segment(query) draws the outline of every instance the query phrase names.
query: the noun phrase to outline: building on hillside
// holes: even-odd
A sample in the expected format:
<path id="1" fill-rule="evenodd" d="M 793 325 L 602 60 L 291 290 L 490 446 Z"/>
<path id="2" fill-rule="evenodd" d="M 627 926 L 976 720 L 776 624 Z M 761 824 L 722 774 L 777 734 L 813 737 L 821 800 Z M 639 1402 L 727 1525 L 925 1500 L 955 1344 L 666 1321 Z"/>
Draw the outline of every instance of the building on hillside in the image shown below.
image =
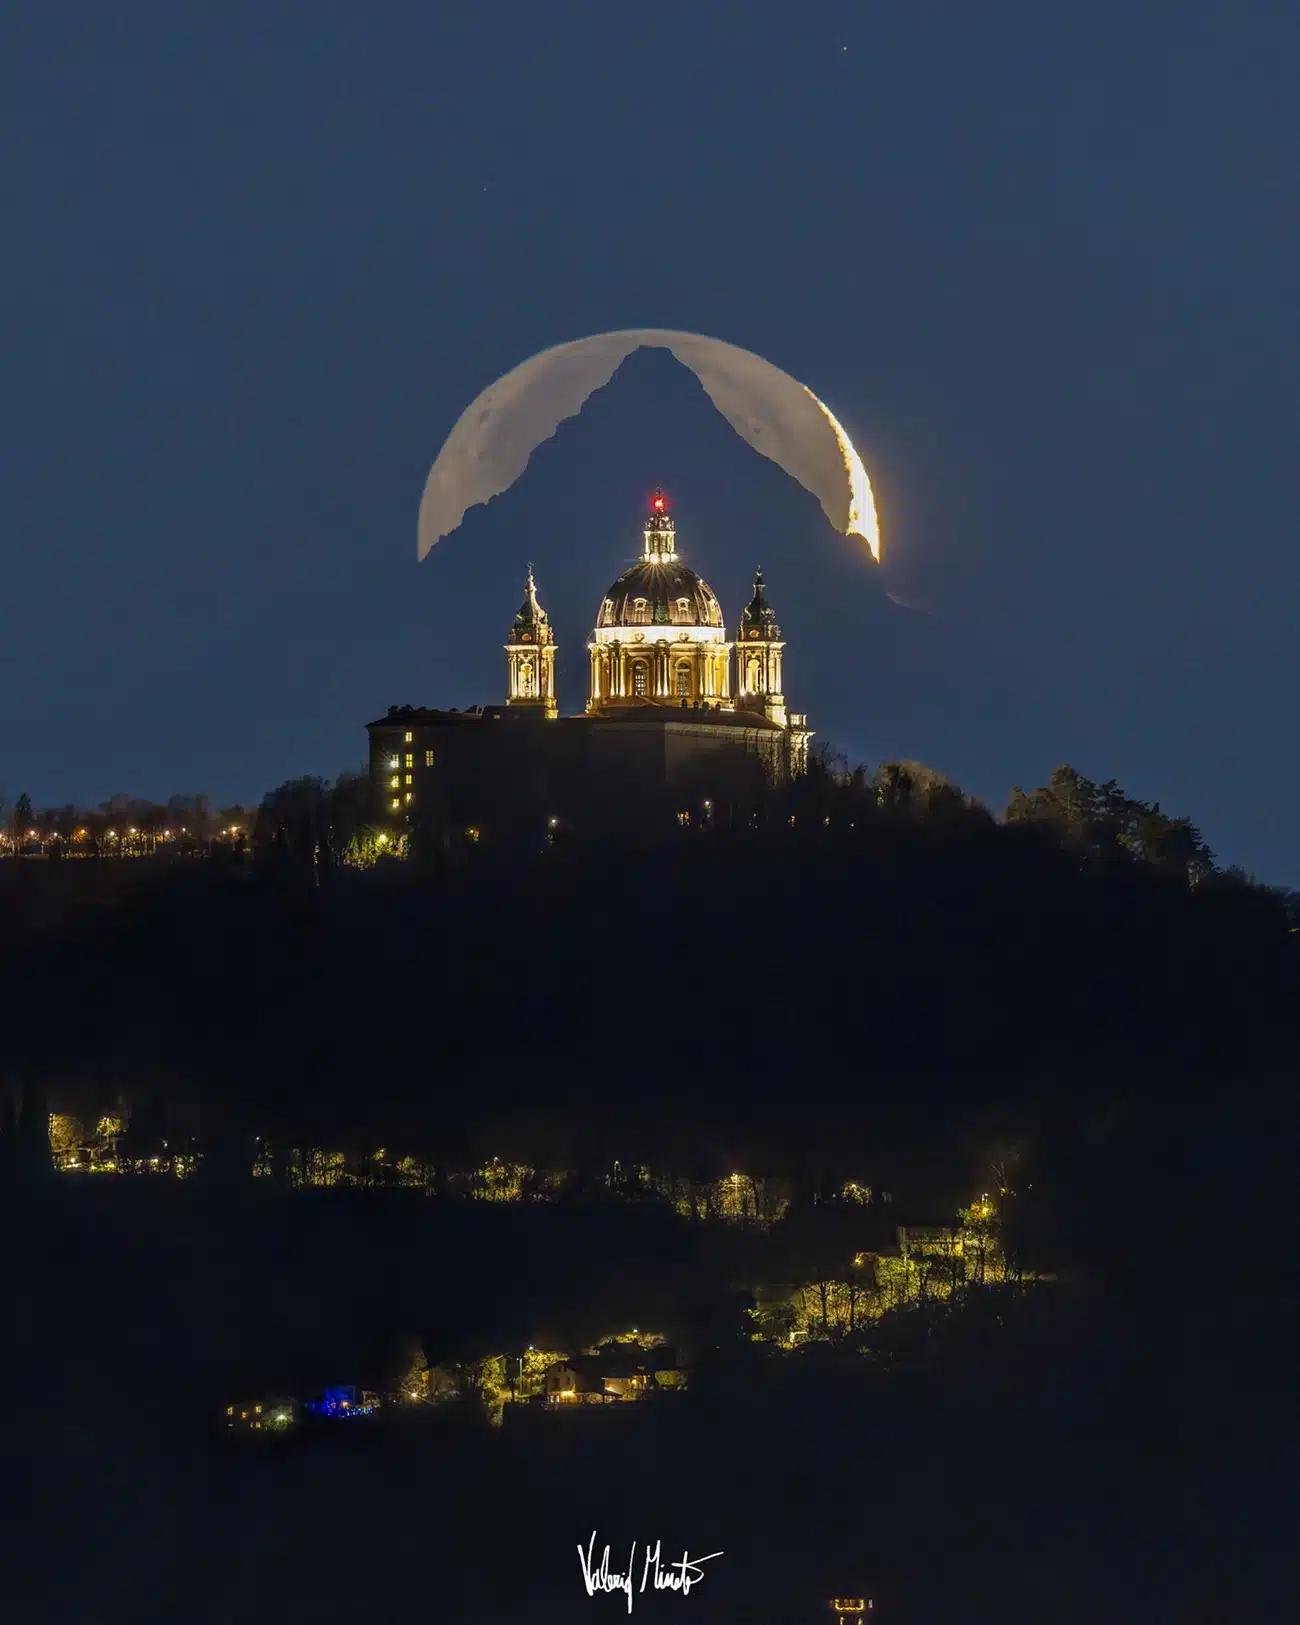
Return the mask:
<path id="1" fill-rule="evenodd" d="M 530 567 L 522 603 L 506 633 L 507 688 L 504 702 L 462 711 L 398 706 L 368 725 L 370 775 L 380 805 L 394 825 L 430 828 L 472 840 L 510 828 L 619 825 L 676 814 L 685 822 L 706 821 L 714 802 L 736 805 L 806 771 L 810 732 L 805 715 L 788 709 L 784 691 L 782 635 L 760 571 L 731 641 L 719 601 L 710 586 L 681 559 L 666 497 L 654 495 L 643 531 L 641 556 L 603 594 L 588 642 L 588 700 L 582 715 L 560 717 L 555 690 L 557 640 Z"/>
<path id="2" fill-rule="evenodd" d="M 685 1386 L 686 1374 L 673 1349 L 663 1346 L 646 1349 L 633 1345 L 618 1345 L 590 1355 L 573 1356 L 549 1368 L 545 1375 L 545 1400 L 548 1405 L 597 1404 L 637 1401 L 657 1390 L 673 1390 Z"/>

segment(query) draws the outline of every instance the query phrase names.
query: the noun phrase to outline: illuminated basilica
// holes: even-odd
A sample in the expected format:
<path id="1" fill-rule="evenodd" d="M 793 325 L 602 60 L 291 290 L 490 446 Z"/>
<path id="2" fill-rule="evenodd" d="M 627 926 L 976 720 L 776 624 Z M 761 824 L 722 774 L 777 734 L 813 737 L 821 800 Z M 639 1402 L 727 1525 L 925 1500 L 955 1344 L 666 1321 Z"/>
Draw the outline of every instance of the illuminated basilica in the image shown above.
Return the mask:
<path id="1" fill-rule="evenodd" d="M 713 796 L 736 801 L 805 771 L 810 735 L 805 714 L 787 710 L 782 674 L 784 643 L 759 570 L 732 642 L 714 590 L 681 559 L 666 497 L 658 491 L 651 500 L 640 558 L 613 582 L 600 603 L 589 639 L 588 700 L 582 715 L 560 717 L 556 694 L 557 639 L 529 568 L 525 592 L 506 641 L 507 691 L 505 704 L 454 712 L 399 706 L 369 726 L 371 777 L 387 811 L 403 824 L 433 819 L 450 829 L 463 820 L 476 830 L 509 802 L 513 816 L 531 796 L 573 819 L 598 804 L 630 810 L 631 801 L 713 804 Z"/>
<path id="2" fill-rule="evenodd" d="M 805 762 L 808 734 L 805 716 L 787 712 L 782 687 L 782 654 L 785 647 L 759 571 L 752 598 L 741 614 L 736 645 L 728 641 L 721 605 L 711 588 L 677 553 L 675 526 L 662 493 L 655 494 L 643 533 L 642 557 L 618 577 L 602 600 L 588 649 L 591 658 L 587 716 L 610 717 L 652 707 L 740 716 L 746 723 L 758 716 L 790 736 L 798 772 Z M 526 595 L 507 642 L 509 705 L 537 707 L 553 718 L 558 714 L 554 688 L 555 638 L 546 611 L 539 604 L 530 567 Z M 737 652 L 733 698 L 733 647 Z"/>

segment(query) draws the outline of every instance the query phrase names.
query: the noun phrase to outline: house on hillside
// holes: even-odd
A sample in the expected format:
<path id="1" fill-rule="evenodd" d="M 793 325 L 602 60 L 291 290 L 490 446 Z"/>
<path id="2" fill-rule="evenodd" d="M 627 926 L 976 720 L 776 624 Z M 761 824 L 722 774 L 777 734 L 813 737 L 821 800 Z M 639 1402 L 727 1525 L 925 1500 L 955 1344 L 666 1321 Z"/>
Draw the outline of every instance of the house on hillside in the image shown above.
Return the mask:
<path id="1" fill-rule="evenodd" d="M 654 1393 L 679 1389 L 685 1386 L 686 1372 L 673 1349 L 663 1346 L 645 1349 L 632 1345 L 616 1345 L 590 1355 L 573 1356 L 550 1367 L 545 1376 L 545 1403 L 549 1406 L 620 1403 L 642 1400 Z"/>
<path id="2" fill-rule="evenodd" d="M 268 1396 L 262 1399 L 241 1401 L 225 1407 L 225 1420 L 227 1432 L 236 1435 L 286 1432 L 299 1421 L 299 1408 L 295 1398 L 284 1396 Z"/>

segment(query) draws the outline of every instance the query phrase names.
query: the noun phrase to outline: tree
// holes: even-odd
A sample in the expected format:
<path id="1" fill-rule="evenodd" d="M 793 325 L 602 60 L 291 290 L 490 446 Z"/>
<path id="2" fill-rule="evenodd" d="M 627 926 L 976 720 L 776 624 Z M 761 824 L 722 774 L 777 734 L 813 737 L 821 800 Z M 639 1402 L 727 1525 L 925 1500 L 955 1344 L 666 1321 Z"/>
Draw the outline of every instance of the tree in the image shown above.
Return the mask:
<path id="1" fill-rule="evenodd" d="M 1014 786 L 1004 817 L 1008 824 L 1039 824 L 1050 828 L 1063 846 L 1080 852 L 1088 866 L 1105 869 L 1132 860 L 1195 885 L 1214 871 L 1214 856 L 1191 821 L 1162 814 L 1159 806 L 1128 797 L 1113 779 L 1097 785 L 1065 764 L 1053 770 L 1046 786 L 1028 793 Z"/>
<path id="2" fill-rule="evenodd" d="M 33 810 L 30 798 L 24 791 L 17 799 L 10 817 L 10 829 L 13 839 L 14 850 L 19 851 L 33 826 Z"/>

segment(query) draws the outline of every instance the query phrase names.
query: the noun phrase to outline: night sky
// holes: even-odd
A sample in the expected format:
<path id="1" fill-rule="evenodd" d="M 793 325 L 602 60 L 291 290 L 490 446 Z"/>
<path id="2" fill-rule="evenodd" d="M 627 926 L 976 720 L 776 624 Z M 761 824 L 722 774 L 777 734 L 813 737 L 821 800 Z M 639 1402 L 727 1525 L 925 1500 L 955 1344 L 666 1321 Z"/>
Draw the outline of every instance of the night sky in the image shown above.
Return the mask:
<path id="1" fill-rule="evenodd" d="M 282 778 L 358 765 L 367 722 L 395 702 L 463 706 L 502 697 L 505 636 L 530 558 L 561 641 L 561 703 L 583 703 L 586 637 L 605 586 L 637 550 L 645 493 L 660 483 L 674 496 L 681 550 L 715 587 L 732 626 L 759 563 L 788 638 L 786 694 L 819 732 L 857 759 L 920 758 L 1000 809 L 1012 784 L 1035 785 L 1061 760 L 1196 820 L 1221 859 L 1296 885 L 1300 581 L 1297 516 L 1300 8 L 1291 0 L 843 0 L 839 3 L 281 0 L 9 0 L 0 19 L 0 208 L 2 219 L 0 790 L 45 804 L 199 792 L 249 803 Z M 532 351 L 591 331 L 642 325 L 700 330 L 757 351 L 813 387 L 852 433 L 878 490 L 885 564 L 830 529 L 814 499 L 742 444 L 666 352 L 641 352 L 536 457 L 525 478 L 417 565 L 416 516 L 427 468 L 469 398 Z"/>

